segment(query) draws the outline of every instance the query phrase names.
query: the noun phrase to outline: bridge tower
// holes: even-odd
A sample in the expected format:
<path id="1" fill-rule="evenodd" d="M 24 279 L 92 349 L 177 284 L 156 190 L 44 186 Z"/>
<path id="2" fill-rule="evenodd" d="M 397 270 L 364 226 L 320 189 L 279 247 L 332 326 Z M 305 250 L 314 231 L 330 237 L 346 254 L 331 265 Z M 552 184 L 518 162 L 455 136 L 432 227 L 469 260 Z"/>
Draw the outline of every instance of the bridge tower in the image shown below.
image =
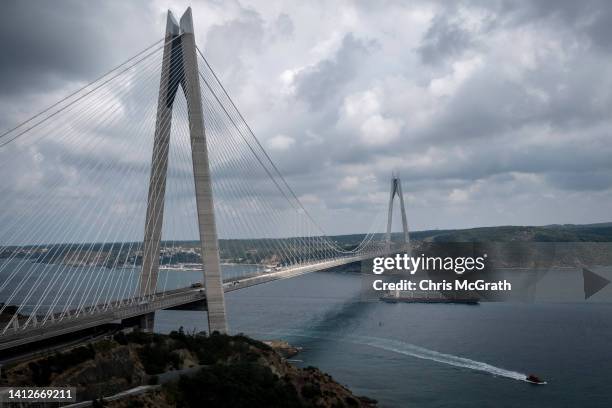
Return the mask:
<path id="1" fill-rule="evenodd" d="M 227 332 L 224 295 L 220 265 L 219 246 L 217 237 L 207 145 L 204 125 L 192 14 L 190 6 L 182 16 L 178 25 L 171 11 L 168 11 L 159 92 L 153 152 L 148 195 L 144 240 L 143 263 L 139 283 L 139 296 L 155 294 L 159 269 L 159 255 L 163 218 L 172 112 L 174 100 L 180 84 L 187 101 L 187 105 L 198 223 L 208 315 L 209 331 Z M 150 314 L 141 318 L 141 328 L 152 331 L 154 315 Z"/>
<path id="2" fill-rule="evenodd" d="M 393 211 L 393 205 L 395 197 L 399 197 L 400 208 L 402 220 L 402 225 L 404 237 L 403 238 L 405 248 L 409 253 L 410 249 L 410 242 L 409 233 L 406 214 L 403 196 L 399 174 L 392 174 L 390 196 L 388 210 L 388 219 L 386 237 L 386 244 L 387 252 L 389 252 L 391 247 L 391 234 Z"/>

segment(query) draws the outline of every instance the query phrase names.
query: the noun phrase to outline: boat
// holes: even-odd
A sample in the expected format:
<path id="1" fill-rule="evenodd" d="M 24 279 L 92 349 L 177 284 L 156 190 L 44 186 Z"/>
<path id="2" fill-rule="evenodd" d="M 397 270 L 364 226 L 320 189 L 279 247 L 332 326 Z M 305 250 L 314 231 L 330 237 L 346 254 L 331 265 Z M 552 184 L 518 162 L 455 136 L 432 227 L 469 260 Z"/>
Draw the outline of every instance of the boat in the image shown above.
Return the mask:
<path id="1" fill-rule="evenodd" d="M 547 383 L 544 381 L 539 377 L 535 375 L 531 374 L 530 374 L 526 377 L 525 381 L 529 382 L 530 383 L 538 385 L 545 384 Z"/>

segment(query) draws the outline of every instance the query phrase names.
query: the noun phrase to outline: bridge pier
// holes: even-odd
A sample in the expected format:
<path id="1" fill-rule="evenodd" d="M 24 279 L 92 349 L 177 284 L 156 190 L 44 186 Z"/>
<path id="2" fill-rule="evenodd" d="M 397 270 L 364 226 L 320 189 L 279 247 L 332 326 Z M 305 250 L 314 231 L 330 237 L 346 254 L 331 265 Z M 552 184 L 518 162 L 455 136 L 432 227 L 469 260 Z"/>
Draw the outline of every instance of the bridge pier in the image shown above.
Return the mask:
<path id="1" fill-rule="evenodd" d="M 140 322 L 138 326 L 142 331 L 151 332 L 153 331 L 153 327 L 155 323 L 155 312 L 151 313 L 147 313 L 145 316 L 140 316 Z"/>
<path id="2" fill-rule="evenodd" d="M 123 328 L 136 328 L 142 331 L 150 333 L 154 331 L 154 326 L 155 312 L 151 312 L 149 313 L 130 317 L 120 320 L 120 323 Z"/>
<path id="3" fill-rule="evenodd" d="M 153 312 L 139 317 L 139 321 L 138 326 L 142 331 L 149 332 L 153 332 L 154 328 L 155 313 Z"/>

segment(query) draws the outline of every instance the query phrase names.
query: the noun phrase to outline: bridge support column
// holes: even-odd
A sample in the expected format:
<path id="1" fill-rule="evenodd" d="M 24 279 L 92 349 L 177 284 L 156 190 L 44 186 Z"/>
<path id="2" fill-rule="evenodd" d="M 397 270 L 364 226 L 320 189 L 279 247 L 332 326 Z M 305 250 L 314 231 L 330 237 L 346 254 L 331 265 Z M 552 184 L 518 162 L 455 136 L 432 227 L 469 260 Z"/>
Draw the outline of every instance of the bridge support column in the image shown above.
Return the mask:
<path id="1" fill-rule="evenodd" d="M 172 84 L 176 82 L 176 75 L 170 76 L 171 72 L 176 64 L 176 58 L 172 59 L 173 50 L 177 47 L 179 28 L 171 12 L 168 12 L 165 42 L 162 64 L 155 132 L 151 166 L 144 237 L 143 263 L 139 283 L 139 295 L 143 297 L 155 293 L 156 289 L 158 276 L 160 247 L 164 208 L 170 132 L 172 115 L 172 105 L 176 91 L 171 91 Z"/>
<path id="2" fill-rule="evenodd" d="M 399 197 L 400 208 L 402 220 L 402 225 L 404 237 L 403 241 L 407 252 L 410 254 L 410 242 L 409 233 L 406 214 L 401 185 L 401 181 L 398 175 L 392 175 L 388 212 L 388 219 L 386 237 L 386 244 L 387 252 L 389 252 L 391 248 L 391 235 L 393 211 L 393 204 L 395 196 Z"/>
<path id="3" fill-rule="evenodd" d="M 140 316 L 138 326 L 142 331 L 149 332 L 153 332 L 154 327 L 154 323 L 155 313 L 153 312 L 142 316 Z"/>
<path id="4" fill-rule="evenodd" d="M 180 25 L 182 34 L 183 54 L 183 65 L 185 72 L 185 80 L 184 87 L 187 99 L 195 188 L 198 221 L 208 314 L 209 332 L 227 333 L 227 326 L 218 241 L 216 227 L 212 187 L 204 125 L 196 51 L 191 8 L 188 8 L 181 18 Z"/>
<path id="5" fill-rule="evenodd" d="M 189 7 L 181 18 L 179 26 L 169 10 L 166 31 L 166 44 L 163 57 L 155 136 L 151 171 L 144 242 L 143 263 L 139 287 L 140 297 L 155 293 L 159 266 L 159 254 L 162 226 L 169 143 L 173 103 L 180 84 L 186 97 L 188 113 L 198 221 L 208 314 L 209 332 L 227 333 L 227 327 L 218 242 L 215 219 L 213 198 L 200 89 L 199 75 L 191 9 Z"/>

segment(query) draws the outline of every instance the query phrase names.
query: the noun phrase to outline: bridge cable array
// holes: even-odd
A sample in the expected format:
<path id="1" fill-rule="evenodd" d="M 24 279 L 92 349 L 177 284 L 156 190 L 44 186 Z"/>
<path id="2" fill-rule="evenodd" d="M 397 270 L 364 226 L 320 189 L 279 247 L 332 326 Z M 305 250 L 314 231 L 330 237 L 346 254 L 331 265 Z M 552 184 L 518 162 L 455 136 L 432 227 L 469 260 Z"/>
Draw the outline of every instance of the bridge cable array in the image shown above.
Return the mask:
<path id="1" fill-rule="evenodd" d="M 161 72 L 164 42 L 160 40 L 100 77 L 15 127 L 0 135 L 0 171 L 6 179 L 0 191 L 0 335 L 110 311 L 120 306 L 137 304 L 143 300 L 138 291 L 142 260 L 149 176 L 157 170 L 151 164 L 167 166 L 159 276 L 153 297 L 163 297 L 176 290 L 198 284 L 202 278 L 187 100 L 179 91 L 171 114 L 157 115 L 159 81 L 170 80 L 170 86 L 180 86 L 184 73 L 171 71 L 163 78 Z M 333 259 L 383 251 L 383 210 L 373 219 L 372 228 L 356 242 L 342 242 L 326 233 L 307 210 L 253 132 L 204 56 L 198 48 L 200 96 L 203 108 L 224 279 L 230 282 L 294 267 Z M 153 150 L 153 137 L 156 121 L 171 126 L 170 142 L 162 152 Z"/>

